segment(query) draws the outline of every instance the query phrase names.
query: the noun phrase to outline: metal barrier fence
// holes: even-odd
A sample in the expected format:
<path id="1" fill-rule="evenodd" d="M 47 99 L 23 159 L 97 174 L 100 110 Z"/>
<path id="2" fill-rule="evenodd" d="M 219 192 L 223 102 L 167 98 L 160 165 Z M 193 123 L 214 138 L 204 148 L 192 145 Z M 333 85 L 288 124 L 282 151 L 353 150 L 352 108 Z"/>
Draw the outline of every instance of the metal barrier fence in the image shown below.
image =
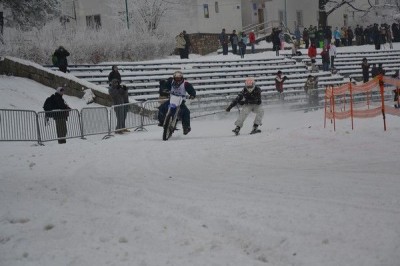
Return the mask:
<path id="1" fill-rule="evenodd" d="M 38 112 L 26 110 L 0 109 L 0 141 L 36 141 L 40 144 L 44 142 L 74 138 L 84 138 L 84 136 L 102 134 L 110 135 L 112 132 L 116 132 L 120 129 L 131 128 L 142 129 L 146 126 L 158 124 L 158 107 L 167 100 L 154 100 L 141 103 L 131 103 L 113 106 L 111 108 L 101 107 L 83 108 L 80 112 L 76 109 L 70 110 L 58 110 L 47 112 Z M 232 99 L 228 97 L 221 97 L 216 100 L 215 97 L 207 101 L 207 96 L 205 95 L 186 103 L 191 112 L 191 118 L 200 117 L 216 113 L 215 110 L 224 110 Z"/>
<path id="2" fill-rule="evenodd" d="M 126 103 L 128 104 L 115 105 L 111 107 L 110 112 L 110 129 L 109 133 L 118 131 L 123 129 L 134 128 L 142 128 L 141 121 L 141 117 L 140 113 L 141 109 L 141 104 L 139 105 L 136 103 Z"/>
<path id="3" fill-rule="evenodd" d="M 91 108 L 83 108 L 81 111 L 82 133 L 84 136 L 100 134 L 110 134 L 109 113 L 107 107 L 93 107 Z"/>
<path id="4" fill-rule="evenodd" d="M 82 127 L 79 110 L 73 109 L 71 110 L 60 110 L 45 112 L 38 112 L 37 116 L 38 120 L 38 126 L 40 134 L 39 143 L 48 141 L 65 139 L 83 137 Z"/>
<path id="5" fill-rule="evenodd" d="M 36 112 L 28 110 L 20 110 L 0 109 L 0 141 L 38 141 L 39 136 L 38 135 L 37 115 Z"/>

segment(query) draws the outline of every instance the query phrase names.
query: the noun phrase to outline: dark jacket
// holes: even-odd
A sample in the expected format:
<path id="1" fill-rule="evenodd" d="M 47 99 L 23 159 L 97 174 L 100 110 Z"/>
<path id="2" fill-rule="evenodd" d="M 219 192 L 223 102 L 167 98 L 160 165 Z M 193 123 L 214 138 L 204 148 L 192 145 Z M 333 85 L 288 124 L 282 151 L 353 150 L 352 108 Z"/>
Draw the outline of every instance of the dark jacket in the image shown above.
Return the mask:
<path id="1" fill-rule="evenodd" d="M 50 96 L 51 100 L 51 102 L 52 110 L 56 111 L 57 110 L 70 110 L 71 108 L 67 105 L 62 97 L 62 95 L 56 92 L 56 93 Z M 68 115 L 69 117 L 69 112 L 52 112 L 45 115 L 48 117 L 52 117 L 55 119 L 67 119 Z"/>
<path id="2" fill-rule="evenodd" d="M 108 80 L 110 83 L 113 79 L 117 79 L 121 85 L 122 79 L 121 81 L 121 76 L 119 72 L 120 71 L 118 71 L 113 70 L 109 73 Z"/>
<path id="3" fill-rule="evenodd" d="M 54 54 L 57 58 L 57 62 L 59 67 L 64 67 L 68 66 L 67 56 L 71 55 L 70 54 L 65 48 L 61 47 L 56 50 L 55 50 Z"/>
<path id="4" fill-rule="evenodd" d="M 232 103 L 230 104 L 229 109 L 230 109 L 238 104 L 255 104 L 260 105 L 262 101 L 261 98 L 261 88 L 257 86 L 255 86 L 255 88 L 250 92 L 245 88 L 241 91 Z"/>

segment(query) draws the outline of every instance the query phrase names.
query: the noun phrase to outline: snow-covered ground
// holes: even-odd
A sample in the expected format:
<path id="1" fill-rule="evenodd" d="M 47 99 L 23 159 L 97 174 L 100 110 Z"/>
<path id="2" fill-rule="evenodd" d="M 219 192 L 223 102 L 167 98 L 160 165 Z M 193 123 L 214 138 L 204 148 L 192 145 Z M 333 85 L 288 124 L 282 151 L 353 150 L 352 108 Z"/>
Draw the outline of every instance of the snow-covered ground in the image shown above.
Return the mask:
<path id="1" fill-rule="evenodd" d="M 382 117 L 355 120 L 355 130 L 351 130 L 350 120 L 337 121 L 335 133 L 330 122 L 325 129 L 323 110 L 305 113 L 292 111 L 284 105 L 280 107 L 266 105 L 261 134 L 249 135 L 254 114 L 248 118 L 240 136 L 233 136 L 232 130 L 238 112 L 192 120 L 192 132 L 185 137 L 180 130 L 168 141 L 162 141 L 161 128 L 154 126 L 147 127 L 147 131 L 129 133 L 102 140 L 100 136 L 89 136 L 86 140 L 76 139 L 68 140 L 64 146 L 51 141 L 42 146 L 24 142 L 0 142 L 0 265 L 9 266 L 29 265 L 52 266 L 56 265 L 85 266 L 99 265 L 156 266 L 163 265 L 186 266 L 224 265 L 319 266 L 398 266 L 400 259 L 400 216 L 399 139 L 400 121 L 398 117 L 386 116 L 388 129 L 384 132 Z M 0 76 L 0 108 L 29 109 L 41 112 L 44 99 L 55 90 L 25 79 Z M 85 105 L 85 101 L 66 96 L 67 103 L 79 109 Z"/>

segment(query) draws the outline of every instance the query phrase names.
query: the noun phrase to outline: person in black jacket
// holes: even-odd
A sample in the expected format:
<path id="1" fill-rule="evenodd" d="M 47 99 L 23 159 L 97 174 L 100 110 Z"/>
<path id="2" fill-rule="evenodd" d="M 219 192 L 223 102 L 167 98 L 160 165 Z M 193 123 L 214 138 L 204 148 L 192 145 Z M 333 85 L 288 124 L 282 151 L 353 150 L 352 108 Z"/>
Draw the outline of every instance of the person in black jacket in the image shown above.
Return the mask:
<path id="1" fill-rule="evenodd" d="M 243 126 L 243 124 L 248 115 L 252 112 L 256 113 L 256 115 L 251 133 L 252 134 L 262 132 L 258 128 L 258 126 L 262 125 L 262 121 L 264 113 L 264 111 L 261 105 L 262 102 L 261 97 L 261 88 L 255 85 L 255 81 L 252 77 L 245 80 L 245 86 L 235 99 L 226 109 L 228 113 L 232 108 L 238 104 L 244 105 L 240 113 L 238 118 L 235 123 L 236 127 L 233 131 L 237 136 L 240 130 Z"/>
<path id="2" fill-rule="evenodd" d="M 56 50 L 55 50 L 54 54 L 57 58 L 57 65 L 59 68 L 59 70 L 65 73 L 67 72 L 68 63 L 67 58 L 70 54 L 63 46 L 58 46 L 60 47 Z"/>
<path id="3" fill-rule="evenodd" d="M 119 72 L 118 67 L 115 65 L 112 66 L 112 71 L 109 73 L 108 78 L 109 83 L 111 84 L 111 81 L 115 79 L 118 80 L 119 84 L 121 84 L 122 80 L 121 81 L 121 76 Z"/>
<path id="4" fill-rule="evenodd" d="M 63 97 L 65 89 L 64 87 L 58 87 L 55 94 L 54 94 L 50 97 L 51 101 L 51 106 L 52 112 L 50 113 L 50 117 L 51 117 L 55 120 L 56 128 L 57 135 L 59 144 L 63 144 L 66 143 L 67 127 L 66 122 L 70 113 L 67 111 L 71 109 L 66 103 L 62 97 Z"/>

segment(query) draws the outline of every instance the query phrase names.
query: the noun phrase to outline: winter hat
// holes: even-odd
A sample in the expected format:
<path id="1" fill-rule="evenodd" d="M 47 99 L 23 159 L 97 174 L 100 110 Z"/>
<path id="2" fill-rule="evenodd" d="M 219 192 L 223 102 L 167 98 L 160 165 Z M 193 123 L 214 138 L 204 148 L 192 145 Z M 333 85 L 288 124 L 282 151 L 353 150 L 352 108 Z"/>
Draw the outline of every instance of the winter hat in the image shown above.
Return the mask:
<path id="1" fill-rule="evenodd" d="M 64 93 L 64 89 L 65 91 L 64 87 L 59 87 L 56 89 L 57 93 L 61 94 Z"/>

